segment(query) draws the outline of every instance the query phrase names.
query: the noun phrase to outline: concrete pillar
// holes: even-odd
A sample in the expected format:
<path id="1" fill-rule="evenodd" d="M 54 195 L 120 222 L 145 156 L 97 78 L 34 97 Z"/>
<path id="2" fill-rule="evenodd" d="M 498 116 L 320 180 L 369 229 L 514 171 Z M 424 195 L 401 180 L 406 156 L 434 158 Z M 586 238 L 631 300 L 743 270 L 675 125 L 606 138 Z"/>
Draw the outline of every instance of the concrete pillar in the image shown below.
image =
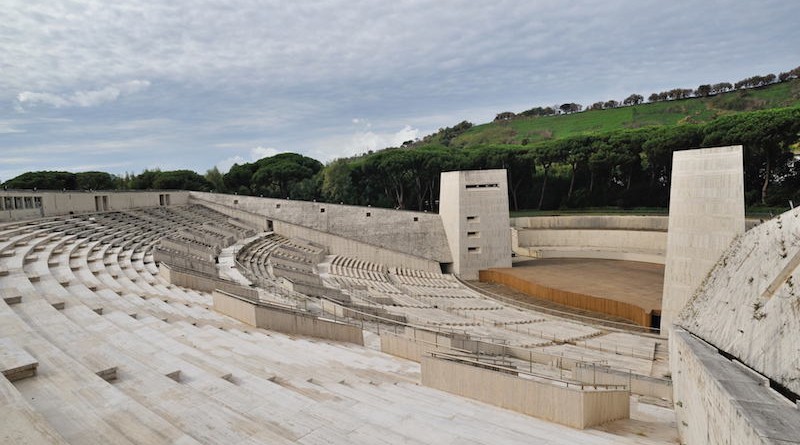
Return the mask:
<path id="1" fill-rule="evenodd" d="M 662 304 L 661 333 L 666 336 L 672 323 L 734 238 L 745 231 L 744 209 L 743 159 L 742 145 L 680 151 L 673 153 L 673 160 L 663 297 Z"/>

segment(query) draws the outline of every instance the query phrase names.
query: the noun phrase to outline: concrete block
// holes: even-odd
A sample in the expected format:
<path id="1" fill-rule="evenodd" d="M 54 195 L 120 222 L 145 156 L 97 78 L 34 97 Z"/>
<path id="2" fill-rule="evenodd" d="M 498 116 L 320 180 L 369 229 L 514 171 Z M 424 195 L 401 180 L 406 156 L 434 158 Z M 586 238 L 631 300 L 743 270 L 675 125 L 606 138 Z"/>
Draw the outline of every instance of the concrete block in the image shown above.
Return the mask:
<path id="1" fill-rule="evenodd" d="M 6 304 L 10 305 L 19 304 L 21 301 L 21 296 L 19 295 L 15 295 L 17 296 L 13 296 L 5 297 L 3 298 Z"/>
<path id="2" fill-rule="evenodd" d="M 96 375 L 106 381 L 110 382 L 117 379 L 117 367 L 113 366 L 105 369 L 100 370 L 95 373 Z"/>
<path id="3" fill-rule="evenodd" d="M 165 374 L 165 376 L 177 382 L 180 382 L 181 376 L 181 371 L 179 370 L 175 370 Z"/>
<path id="4" fill-rule="evenodd" d="M 6 338 L 0 338 L 0 371 L 8 380 L 12 382 L 36 375 L 38 365 L 38 361 L 35 359 L 23 349 L 11 340 Z"/>

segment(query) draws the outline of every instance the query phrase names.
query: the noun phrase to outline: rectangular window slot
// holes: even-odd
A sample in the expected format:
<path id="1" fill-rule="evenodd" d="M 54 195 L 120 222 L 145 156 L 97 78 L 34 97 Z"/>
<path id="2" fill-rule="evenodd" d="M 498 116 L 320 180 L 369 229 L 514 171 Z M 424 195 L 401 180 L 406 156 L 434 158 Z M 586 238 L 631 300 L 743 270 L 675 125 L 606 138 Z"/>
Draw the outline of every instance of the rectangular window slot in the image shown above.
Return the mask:
<path id="1" fill-rule="evenodd" d="M 279 203 L 277 204 L 276 205 L 276 209 L 280 209 L 281 208 L 281 204 Z"/>
<path id="2" fill-rule="evenodd" d="M 478 254 L 481 252 L 481 248 L 479 247 L 468 247 L 468 253 L 471 253 Z"/>
<path id="3" fill-rule="evenodd" d="M 468 231 L 467 234 L 468 237 L 473 238 L 479 238 L 480 236 L 480 232 L 476 231 Z"/>
<path id="4" fill-rule="evenodd" d="M 413 220 L 414 222 L 418 222 L 419 220 L 419 218 L 418 217 L 414 217 Z"/>
<path id="5" fill-rule="evenodd" d="M 475 189 L 494 188 L 498 188 L 500 184 L 494 183 L 489 183 L 487 184 L 467 184 L 466 187 L 468 189 Z"/>
<path id="6" fill-rule="evenodd" d="M 366 217 L 371 217 L 371 212 L 366 212 Z"/>
<path id="7" fill-rule="evenodd" d="M 471 222 L 478 223 L 479 221 L 479 217 L 477 216 L 467 216 L 466 218 L 467 222 Z"/>
<path id="8" fill-rule="evenodd" d="M 320 208 L 320 213 L 325 213 L 325 208 Z"/>

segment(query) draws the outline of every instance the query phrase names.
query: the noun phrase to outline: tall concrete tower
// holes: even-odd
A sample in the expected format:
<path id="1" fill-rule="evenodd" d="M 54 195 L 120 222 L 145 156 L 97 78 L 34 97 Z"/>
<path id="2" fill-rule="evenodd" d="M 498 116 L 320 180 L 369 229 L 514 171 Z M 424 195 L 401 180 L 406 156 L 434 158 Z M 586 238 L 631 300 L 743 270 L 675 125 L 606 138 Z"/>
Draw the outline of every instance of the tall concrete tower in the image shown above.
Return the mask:
<path id="1" fill-rule="evenodd" d="M 680 151 L 673 153 L 673 161 L 666 256 L 662 305 L 661 334 L 666 336 L 673 321 L 688 301 L 734 238 L 745 231 L 744 205 L 743 155 L 742 145 Z"/>
<path id="2" fill-rule="evenodd" d="M 440 215 L 453 259 L 453 272 L 463 279 L 473 280 L 477 279 L 479 270 L 494 267 L 511 267 L 510 223 L 508 202 L 506 169 L 502 169 L 443 172 L 441 176 L 440 199 Z"/>

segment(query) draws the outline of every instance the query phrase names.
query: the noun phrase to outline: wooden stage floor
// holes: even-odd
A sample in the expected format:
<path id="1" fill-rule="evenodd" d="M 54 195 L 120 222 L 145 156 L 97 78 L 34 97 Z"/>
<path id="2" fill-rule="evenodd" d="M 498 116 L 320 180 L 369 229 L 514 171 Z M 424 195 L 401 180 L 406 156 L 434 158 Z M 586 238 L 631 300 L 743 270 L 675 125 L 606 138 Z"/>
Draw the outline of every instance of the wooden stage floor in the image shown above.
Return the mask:
<path id="1" fill-rule="evenodd" d="M 664 265 L 640 262 L 598 259 L 564 258 L 547 258 L 516 261 L 512 268 L 497 268 L 488 270 L 497 272 L 532 284 L 531 288 L 545 288 L 607 300 L 611 300 L 636 306 L 648 313 L 655 311 L 660 314 L 663 287 Z M 546 298 L 546 295 L 532 295 Z M 602 309 L 597 312 L 607 312 Z"/>

